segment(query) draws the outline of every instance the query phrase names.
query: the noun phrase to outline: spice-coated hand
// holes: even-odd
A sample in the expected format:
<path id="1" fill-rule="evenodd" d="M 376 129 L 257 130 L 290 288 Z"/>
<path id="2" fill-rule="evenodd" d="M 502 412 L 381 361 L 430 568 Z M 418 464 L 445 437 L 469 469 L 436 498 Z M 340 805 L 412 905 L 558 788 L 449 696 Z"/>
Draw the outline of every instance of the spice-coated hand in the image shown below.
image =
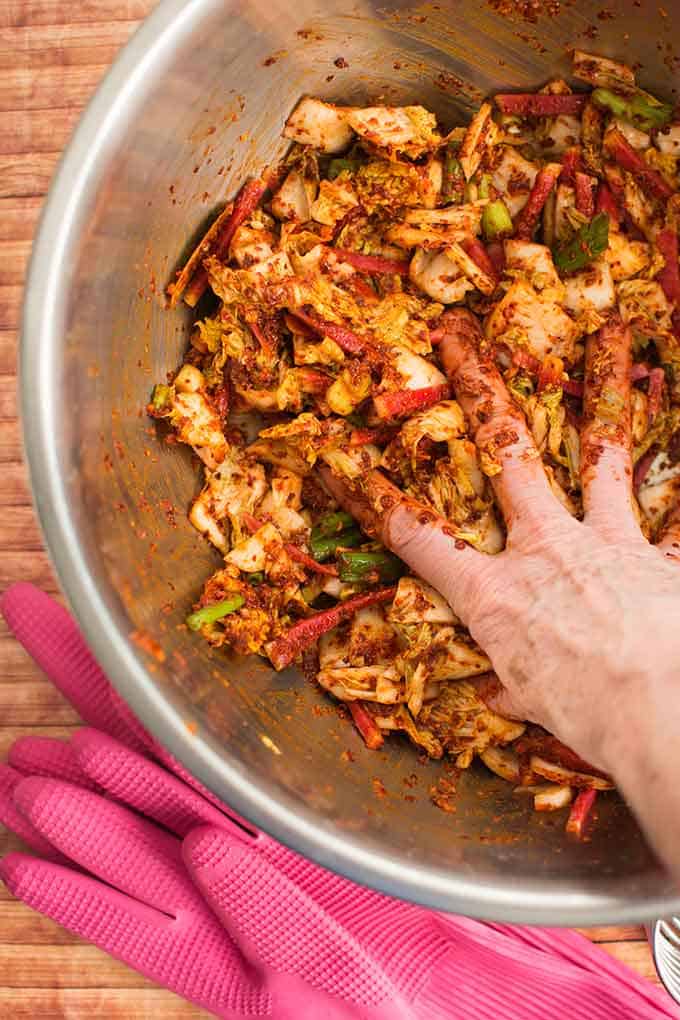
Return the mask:
<path id="1" fill-rule="evenodd" d="M 610 772 L 637 811 L 659 849 L 671 866 L 680 828 L 680 800 L 673 831 L 660 821 L 661 804 L 656 805 L 649 789 L 673 766 L 667 752 L 675 744 L 680 723 L 680 695 L 674 691 L 680 656 L 680 514 L 672 517 L 656 548 L 643 537 L 633 510 L 630 421 L 631 334 L 616 316 L 588 340 L 581 454 L 584 521 L 576 521 L 554 496 L 523 415 L 511 399 L 492 360 L 480 353 L 480 328 L 472 313 L 458 308 L 445 314 L 441 356 L 456 396 L 469 419 L 476 446 L 501 468 L 491 480 L 508 529 L 506 549 L 496 556 L 483 555 L 454 537 L 446 522 L 400 493 L 379 471 L 372 472 L 365 489 L 369 496 L 356 497 L 326 471 L 323 478 L 342 504 L 380 534 L 385 544 L 444 596 L 490 658 L 503 689 L 486 697 L 496 710 L 542 724 L 588 760 Z M 603 392 L 618 413 L 609 418 Z"/>

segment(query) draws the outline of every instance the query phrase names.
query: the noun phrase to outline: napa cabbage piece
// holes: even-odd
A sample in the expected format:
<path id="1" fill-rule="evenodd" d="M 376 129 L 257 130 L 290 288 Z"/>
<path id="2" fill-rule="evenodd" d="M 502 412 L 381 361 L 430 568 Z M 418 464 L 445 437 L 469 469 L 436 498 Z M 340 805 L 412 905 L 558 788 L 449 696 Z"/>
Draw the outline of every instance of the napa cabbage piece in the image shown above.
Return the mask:
<path id="1" fill-rule="evenodd" d="M 300 102 L 288 119 L 283 131 L 284 137 L 290 138 L 302 145 L 308 145 L 325 154 L 333 154 L 344 151 L 352 142 L 354 135 L 348 120 L 349 108 L 343 108 L 306 96 Z"/>
<path id="2" fill-rule="evenodd" d="M 578 325 L 557 302 L 544 298 L 528 283 L 523 280 L 515 280 L 503 297 L 493 308 L 485 323 L 485 329 L 488 337 L 511 348 L 526 348 L 536 357 L 542 360 L 547 354 L 554 353 L 568 363 L 572 362 L 576 353 L 575 344 L 581 332 Z"/>
<path id="3" fill-rule="evenodd" d="M 488 747 L 510 743 L 524 732 L 524 724 L 508 720 L 487 708 L 474 684 L 464 680 L 443 686 L 439 697 L 431 703 L 426 703 L 419 719 L 434 735 L 448 753 L 456 757 L 456 764 L 463 769 L 469 766 L 475 754 L 482 754 Z"/>
<path id="4" fill-rule="evenodd" d="M 246 455 L 242 449 L 230 445 L 217 470 L 206 472 L 206 484 L 192 506 L 189 517 L 195 528 L 209 539 L 221 552 L 226 552 L 230 545 L 240 542 L 244 536 L 243 515 L 251 513 L 267 489 L 264 466 Z"/>
<path id="5" fill-rule="evenodd" d="M 439 145 L 442 140 L 436 129 L 436 118 L 431 112 L 420 106 L 394 107 L 378 106 L 350 111 L 347 116 L 347 122 L 364 142 L 377 149 L 385 150 L 392 158 L 399 154 L 403 154 L 415 159 Z"/>

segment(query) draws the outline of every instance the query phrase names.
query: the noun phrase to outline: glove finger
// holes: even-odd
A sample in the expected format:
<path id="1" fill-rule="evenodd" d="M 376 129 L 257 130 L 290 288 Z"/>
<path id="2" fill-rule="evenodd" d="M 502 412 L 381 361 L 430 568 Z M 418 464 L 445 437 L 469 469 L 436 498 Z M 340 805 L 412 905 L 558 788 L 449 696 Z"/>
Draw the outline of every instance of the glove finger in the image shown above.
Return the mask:
<path id="1" fill-rule="evenodd" d="M 234 819 L 227 813 L 210 804 L 191 787 L 161 766 L 134 752 L 116 740 L 95 730 L 85 728 L 74 735 L 71 741 L 72 750 L 81 771 L 93 782 L 121 801 L 181 837 L 201 825 L 209 824 L 221 827 L 232 827 L 235 835 L 241 834 L 242 838 L 252 838 L 250 834 L 234 828 Z"/>
<path id="2" fill-rule="evenodd" d="M 43 592 L 29 583 L 16 583 L 0 596 L 0 609 L 11 631 L 36 662 L 87 723 L 107 732 L 140 751 L 144 749 L 113 708 L 110 697 L 111 686 L 83 639 L 74 621 L 66 610 Z"/>
<path id="3" fill-rule="evenodd" d="M 9 765 L 0 762 L 0 822 L 27 844 L 32 849 L 51 860 L 65 860 L 62 856 L 31 824 L 18 810 L 13 799 L 14 791 L 24 776 Z"/>
<path id="4" fill-rule="evenodd" d="M 344 925 L 340 924 L 314 899 L 260 853 L 224 831 L 209 826 L 193 831 L 184 841 L 182 851 L 190 875 L 247 958 L 256 965 L 267 965 L 279 973 L 294 975 L 319 990 L 365 1006 L 375 1006 L 389 998 L 396 999 L 393 1015 L 399 1016 L 398 992 L 381 967 Z"/>
<path id="5" fill-rule="evenodd" d="M 166 915 L 115 890 L 90 877 L 78 874 L 70 869 L 20 854 L 10 854 L 0 862 L 0 877 L 18 899 L 127 964 L 146 977 L 221 1016 L 272 1015 L 268 995 L 250 984 L 241 959 L 232 942 L 209 911 L 204 908 L 198 922 Z"/>
<path id="6" fill-rule="evenodd" d="M 79 787 L 53 779 L 28 778 L 22 780 L 14 789 L 14 801 L 19 810 L 37 830 L 67 857 L 108 884 L 149 905 L 170 914 L 183 907 L 195 908 L 196 896 L 182 865 L 179 841 L 120 805 Z"/>
<path id="7" fill-rule="evenodd" d="M 8 753 L 8 759 L 13 768 L 27 776 L 39 776 L 63 780 L 96 791 L 98 787 L 85 773 L 79 764 L 75 752 L 69 743 L 55 738 L 35 736 L 25 736 L 17 739 L 11 746 Z"/>

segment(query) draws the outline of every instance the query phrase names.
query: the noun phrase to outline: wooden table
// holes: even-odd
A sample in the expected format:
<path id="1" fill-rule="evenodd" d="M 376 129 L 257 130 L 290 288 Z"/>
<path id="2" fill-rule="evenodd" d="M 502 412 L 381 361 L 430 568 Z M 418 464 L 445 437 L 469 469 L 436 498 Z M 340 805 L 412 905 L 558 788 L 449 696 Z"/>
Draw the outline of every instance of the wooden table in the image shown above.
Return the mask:
<path id="1" fill-rule="evenodd" d="M 155 4 L 154 0 L 0 0 L 0 255 L 0 459 L 2 466 L 0 533 L 0 591 L 16 580 L 30 580 L 53 594 L 58 592 L 33 514 L 21 452 L 16 399 L 16 349 L 24 271 L 40 207 L 57 160 L 82 109 L 121 45 Z M 162 1017 L 166 1020 L 205 1016 L 204 1012 L 151 985 L 132 971 L 13 900 L 0 885 L 0 1014 L 14 1018 L 49 1018 L 125 1020 Z M 0 756 L 20 734 L 37 733 L 66 737 L 78 723 L 75 715 L 0 623 Z M 595 929 L 584 933 L 651 980 L 657 980 L 641 927 Z M 4 831 L 0 833 L 0 852 L 19 848 L 18 841 Z"/>

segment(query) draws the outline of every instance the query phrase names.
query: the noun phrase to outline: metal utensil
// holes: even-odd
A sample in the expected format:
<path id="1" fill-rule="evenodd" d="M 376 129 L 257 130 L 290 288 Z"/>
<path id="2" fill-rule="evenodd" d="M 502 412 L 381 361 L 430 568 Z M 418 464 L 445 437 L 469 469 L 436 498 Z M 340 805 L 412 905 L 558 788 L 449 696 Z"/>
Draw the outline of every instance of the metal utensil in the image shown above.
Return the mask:
<path id="1" fill-rule="evenodd" d="M 564 838 L 562 817 L 540 817 L 480 766 L 461 777 L 453 814 L 433 808 L 429 793 L 443 773 L 441 763 L 419 763 L 412 747 L 396 739 L 381 753 L 368 752 L 334 705 L 292 670 L 276 675 L 261 662 L 237 661 L 211 649 L 182 626 L 185 616 L 218 559 L 186 521 L 186 508 L 200 482 L 188 451 L 165 443 L 143 412 L 152 384 L 178 364 L 187 341 L 190 317 L 184 309 L 165 311 L 162 293 L 192 235 L 198 235 L 208 214 L 234 195 L 240 181 L 282 152 L 281 123 L 303 92 L 342 102 L 420 102 L 436 111 L 445 125 L 456 124 L 494 89 L 531 88 L 556 74 L 569 75 L 568 47 L 576 43 L 642 65 L 640 84 L 668 99 L 680 76 L 671 45 L 680 35 L 680 6 L 630 0 L 598 20 L 590 0 L 580 0 L 544 16 L 531 5 L 460 0 L 410 7 L 398 0 L 283 3 L 279 0 L 164 0 L 123 51 L 81 121 L 55 178 L 36 243 L 26 293 L 21 352 L 22 413 L 33 489 L 45 536 L 62 584 L 96 654 L 117 688 L 155 735 L 203 781 L 256 824 L 308 856 L 368 885 L 439 908 L 511 922 L 558 924 L 617 923 L 680 912 L 680 897 L 645 845 L 633 820 L 618 798 L 603 796 L 591 842 L 575 843 Z"/>

